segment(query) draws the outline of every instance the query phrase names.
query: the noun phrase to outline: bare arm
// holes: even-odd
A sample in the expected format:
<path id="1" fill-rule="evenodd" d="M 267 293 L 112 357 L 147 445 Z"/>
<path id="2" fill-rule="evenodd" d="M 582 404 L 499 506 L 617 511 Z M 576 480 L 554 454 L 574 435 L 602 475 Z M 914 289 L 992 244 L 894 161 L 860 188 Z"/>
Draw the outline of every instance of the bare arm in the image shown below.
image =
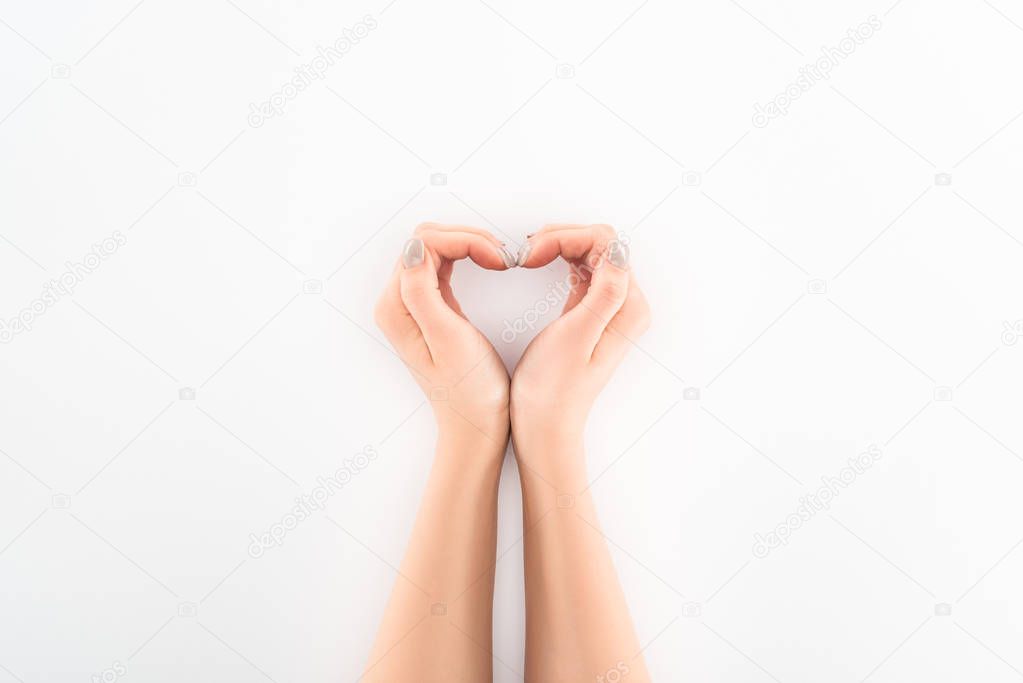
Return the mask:
<path id="1" fill-rule="evenodd" d="M 627 350 L 630 340 L 646 330 L 649 309 L 628 268 L 628 250 L 607 226 L 549 226 L 530 239 L 531 249 L 520 262 L 531 268 L 545 265 L 561 254 L 575 268 L 564 314 L 531 342 L 513 376 L 511 412 L 513 439 L 521 476 L 524 513 L 527 628 L 526 681 L 548 683 L 617 680 L 624 676 L 636 683 L 650 680 L 621 587 L 599 525 L 588 486 L 582 436 L 590 406 Z"/>
<path id="2" fill-rule="evenodd" d="M 463 430 L 461 434 L 442 435 L 438 442 L 434 463 L 401 569 L 378 633 L 364 680 L 376 682 L 433 681 L 484 682 L 492 679 L 492 610 L 497 510 L 497 491 L 504 446 Z"/>
<path id="3" fill-rule="evenodd" d="M 406 553 L 362 680 L 381 683 L 428 682 L 486 683 L 492 679 L 492 609 L 498 482 L 509 432 L 507 371 L 491 345 L 462 315 L 449 284 L 453 260 L 467 257 L 486 268 L 501 270 L 514 264 L 490 234 L 478 229 L 428 224 L 420 227 L 407 245 L 376 311 L 377 321 L 432 403 L 438 427 L 438 438 L 433 465 Z"/>

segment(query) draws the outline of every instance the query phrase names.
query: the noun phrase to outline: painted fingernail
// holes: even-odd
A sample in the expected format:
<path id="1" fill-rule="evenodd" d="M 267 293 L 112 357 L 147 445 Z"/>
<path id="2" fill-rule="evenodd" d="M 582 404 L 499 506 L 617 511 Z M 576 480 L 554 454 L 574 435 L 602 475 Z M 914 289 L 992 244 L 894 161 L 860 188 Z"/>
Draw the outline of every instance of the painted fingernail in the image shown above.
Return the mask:
<path id="1" fill-rule="evenodd" d="M 521 267 L 525 264 L 529 257 L 532 249 L 532 244 L 526 241 L 520 248 L 516 260 L 517 265 Z"/>
<path id="2" fill-rule="evenodd" d="M 425 248 L 423 240 L 419 238 L 412 238 L 407 241 L 404 246 L 402 252 L 402 263 L 405 268 L 413 268 L 423 263 L 425 254 Z"/>
<path id="3" fill-rule="evenodd" d="M 623 270 L 628 268 L 630 252 L 628 246 L 618 240 L 613 240 L 608 244 L 607 259 L 613 266 Z"/>
<path id="4" fill-rule="evenodd" d="M 516 258 L 508 249 L 506 245 L 503 242 L 498 251 L 503 261 L 506 268 L 511 268 L 516 267 L 517 263 Z"/>

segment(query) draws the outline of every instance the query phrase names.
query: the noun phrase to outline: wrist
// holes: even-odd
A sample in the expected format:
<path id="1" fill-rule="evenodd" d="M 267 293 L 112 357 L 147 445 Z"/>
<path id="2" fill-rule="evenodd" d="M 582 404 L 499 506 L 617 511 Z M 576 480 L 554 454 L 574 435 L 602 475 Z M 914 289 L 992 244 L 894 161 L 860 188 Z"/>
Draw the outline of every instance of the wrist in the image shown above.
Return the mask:
<path id="1" fill-rule="evenodd" d="M 471 423 L 456 416 L 454 420 L 448 419 L 442 420 L 438 417 L 437 459 L 447 461 L 454 460 L 460 463 L 473 462 L 491 463 L 503 461 L 509 437 L 509 428 L 507 418 L 503 421 L 496 419 L 480 424 L 475 423 L 484 421 L 477 420 Z"/>
<path id="2" fill-rule="evenodd" d="M 530 459 L 538 458 L 565 460 L 579 460 L 583 449 L 583 438 L 581 430 L 567 429 L 560 425 L 546 426 L 521 425 L 517 423 L 513 426 L 512 435 L 513 444 L 517 456 Z"/>
<path id="3" fill-rule="evenodd" d="M 583 421 L 572 420 L 564 412 L 540 414 L 517 411 L 513 405 L 510 423 L 513 442 L 517 456 L 531 458 L 536 453 L 536 457 L 567 459 L 582 452 L 584 425 Z"/>
<path id="4" fill-rule="evenodd" d="M 514 396 L 510 406 L 509 413 L 511 428 L 516 441 L 528 446 L 535 442 L 550 443 L 566 446 L 581 442 L 589 410 L 589 406 L 581 406 L 576 402 L 563 400 L 555 403 L 540 403 L 520 398 L 516 401 Z"/>
<path id="5" fill-rule="evenodd" d="M 533 475 L 560 490 L 567 491 L 586 481 L 587 473 L 581 430 L 570 429 L 563 425 L 534 425 L 515 422 L 513 426 L 512 440 L 515 457 L 523 476 Z"/>

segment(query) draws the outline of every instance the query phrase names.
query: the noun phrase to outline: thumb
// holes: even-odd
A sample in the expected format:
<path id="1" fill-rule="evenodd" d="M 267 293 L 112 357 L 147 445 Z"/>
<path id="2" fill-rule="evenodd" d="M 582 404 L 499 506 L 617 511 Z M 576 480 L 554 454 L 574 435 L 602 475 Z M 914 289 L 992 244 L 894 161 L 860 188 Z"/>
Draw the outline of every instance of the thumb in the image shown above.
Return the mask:
<path id="1" fill-rule="evenodd" d="M 629 247 L 624 243 L 616 239 L 609 242 L 602 258 L 596 266 L 587 291 L 578 304 L 565 315 L 576 329 L 580 339 L 591 351 L 597 345 L 609 323 L 624 305 L 629 291 Z"/>
<path id="2" fill-rule="evenodd" d="M 432 354 L 461 318 L 445 301 L 439 286 L 437 270 L 430 252 L 421 238 L 415 237 L 406 242 L 402 252 L 402 270 L 400 274 L 400 293 L 402 301 L 420 329 Z"/>

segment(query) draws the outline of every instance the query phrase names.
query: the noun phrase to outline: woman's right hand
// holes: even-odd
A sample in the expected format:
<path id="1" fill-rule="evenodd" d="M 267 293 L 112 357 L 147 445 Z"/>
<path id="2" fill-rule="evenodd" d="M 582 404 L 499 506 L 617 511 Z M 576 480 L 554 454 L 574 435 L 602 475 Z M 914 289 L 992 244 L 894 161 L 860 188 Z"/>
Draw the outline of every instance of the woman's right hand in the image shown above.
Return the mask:
<path id="1" fill-rule="evenodd" d="M 531 236 L 520 254 L 519 266 L 530 268 L 542 267 L 560 256 L 570 264 L 565 280 L 569 286 L 562 315 L 539 333 L 527 347 L 512 376 L 510 415 L 517 456 L 528 460 L 530 454 L 548 444 L 556 446 L 581 443 L 583 427 L 592 404 L 635 339 L 648 328 L 650 316 L 648 305 L 629 266 L 629 250 L 609 225 L 550 225 Z"/>

